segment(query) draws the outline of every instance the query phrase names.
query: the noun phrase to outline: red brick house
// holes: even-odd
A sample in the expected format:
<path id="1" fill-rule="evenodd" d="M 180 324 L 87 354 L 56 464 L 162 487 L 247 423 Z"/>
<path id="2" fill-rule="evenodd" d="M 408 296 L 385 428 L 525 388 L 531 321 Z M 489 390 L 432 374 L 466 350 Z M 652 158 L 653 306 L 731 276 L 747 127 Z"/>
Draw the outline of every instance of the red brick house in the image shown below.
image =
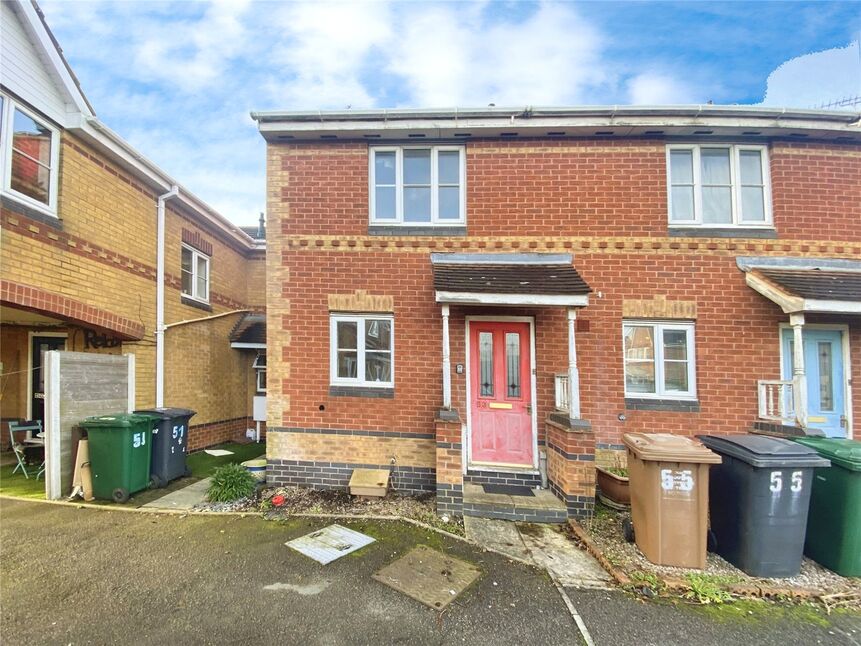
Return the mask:
<path id="1" fill-rule="evenodd" d="M 436 491 L 440 511 L 511 518 L 544 518 L 587 513 L 594 501 L 594 464 L 623 460 L 621 437 L 628 431 L 660 431 L 684 434 L 748 431 L 758 423 L 851 437 L 861 415 L 861 399 L 851 386 L 861 378 L 861 130 L 859 114 L 695 105 L 690 107 L 353 111 L 253 114 L 268 145 L 267 328 L 269 372 L 268 459 L 274 481 L 320 487 L 344 487 L 355 467 L 392 468 L 391 486 L 405 492 Z M 562 505 L 537 508 L 525 498 L 509 498 L 508 506 L 487 505 L 475 485 L 489 483 L 539 485 L 543 474 Z"/>

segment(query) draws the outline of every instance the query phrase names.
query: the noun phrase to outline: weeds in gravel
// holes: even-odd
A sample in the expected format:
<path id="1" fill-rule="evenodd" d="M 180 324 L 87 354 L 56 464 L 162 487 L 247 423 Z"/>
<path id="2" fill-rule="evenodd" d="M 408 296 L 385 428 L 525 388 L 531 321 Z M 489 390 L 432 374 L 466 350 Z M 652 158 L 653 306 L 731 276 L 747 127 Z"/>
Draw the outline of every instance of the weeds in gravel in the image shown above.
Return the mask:
<path id="1" fill-rule="evenodd" d="M 686 598 L 694 600 L 701 604 L 721 604 L 733 601 L 732 595 L 721 587 L 728 583 L 727 579 L 732 577 L 715 576 L 691 573 L 685 575 L 685 579 L 691 588 L 684 596 Z"/>

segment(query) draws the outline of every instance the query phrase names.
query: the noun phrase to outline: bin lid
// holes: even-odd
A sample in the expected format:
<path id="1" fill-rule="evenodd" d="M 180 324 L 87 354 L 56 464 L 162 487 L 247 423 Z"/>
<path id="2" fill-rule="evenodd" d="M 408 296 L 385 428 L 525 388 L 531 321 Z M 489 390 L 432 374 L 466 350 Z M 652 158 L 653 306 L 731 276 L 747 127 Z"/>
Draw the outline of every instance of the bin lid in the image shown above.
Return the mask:
<path id="1" fill-rule="evenodd" d="M 861 471 L 861 441 L 846 439 L 815 437 L 806 436 L 793 438 L 795 442 L 800 443 L 817 451 L 820 455 L 830 460 L 832 463 L 854 471 Z"/>
<path id="2" fill-rule="evenodd" d="M 183 417 L 190 417 L 196 414 L 196 411 L 189 409 L 181 408 L 163 407 L 162 408 L 140 409 L 133 412 L 137 414 L 145 415 L 163 420 L 168 420 Z"/>
<path id="3" fill-rule="evenodd" d="M 628 433 L 623 436 L 623 443 L 630 448 L 639 459 L 650 461 L 703 463 L 718 463 L 722 461 L 719 455 L 711 451 L 698 442 L 688 437 L 664 433 Z"/>
<path id="4" fill-rule="evenodd" d="M 733 435 L 702 435 L 698 437 L 706 446 L 720 454 L 730 456 L 740 460 L 754 467 L 828 467 L 830 463 L 817 454 L 814 450 L 783 438 L 750 434 L 737 434 Z"/>
<path id="5" fill-rule="evenodd" d="M 152 424 L 149 417 L 135 414 L 121 413 L 121 414 L 94 416 L 85 419 L 79 424 L 84 428 L 126 428 L 145 423 Z"/>

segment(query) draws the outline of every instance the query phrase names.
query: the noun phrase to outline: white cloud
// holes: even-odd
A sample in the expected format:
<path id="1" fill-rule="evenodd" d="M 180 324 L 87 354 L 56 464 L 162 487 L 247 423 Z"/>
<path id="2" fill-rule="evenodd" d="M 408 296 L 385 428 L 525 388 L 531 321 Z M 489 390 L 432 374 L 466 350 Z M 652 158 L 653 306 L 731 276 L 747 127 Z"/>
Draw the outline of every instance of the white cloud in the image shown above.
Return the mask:
<path id="1" fill-rule="evenodd" d="M 628 80 L 627 85 L 628 99 L 631 104 L 638 105 L 658 105 L 696 103 L 703 101 L 702 96 L 686 83 L 666 73 L 648 71 L 639 74 Z"/>
<path id="2" fill-rule="evenodd" d="M 845 47 L 829 49 L 793 58 L 783 63 L 769 75 L 763 104 L 777 106 L 803 108 L 815 108 L 845 98 L 861 95 L 861 53 L 858 40 Z"/>
<path id="3" fill-rule="evenodd" d="M 601 61 L 602 37 L 594 27 L 582 19 L 570 5 L 542 4 L 532 15 L 523 20 L 502 20 L 489 23 L 480 6 L 463 7 L 449 5 L 424 8 L 412 4 L 402 15 L 401 27 L 387 62 L 387 69 L 404 79 L 410 103 L 425 106 L 507 104 L 511 105 L 571 103 L 586 100 L 586 87 L 606 82 L 608 75 Z"/>

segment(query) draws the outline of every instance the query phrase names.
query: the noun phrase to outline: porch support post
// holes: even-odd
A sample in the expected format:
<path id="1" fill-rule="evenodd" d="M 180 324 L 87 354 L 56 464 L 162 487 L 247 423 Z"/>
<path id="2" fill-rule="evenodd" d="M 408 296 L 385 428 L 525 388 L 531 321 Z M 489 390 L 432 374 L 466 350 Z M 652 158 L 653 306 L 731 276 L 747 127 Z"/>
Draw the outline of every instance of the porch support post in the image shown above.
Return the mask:
<path id="1" fill-rule="evenodd" d="M 450 312 L 448 304 L 442 304 L 442 319 L 443 323 L 442 334 L 442 361 L 443 383 L 443 406 L 446 410 L 451 409 L 451 380 L 450 357 L 449 320 L 449 316 Z"/>
<path id="2" fill-rule="evenodd" d="M 790 324 L 793 330 L 793 379 L 794 403 L 797 421 L 801 427 L 807 427 L 807 384 L 804 358 L 803 337 L 803 329 L 805 318 L 803 313 L 790 314 Z"/>
<path id="3" fill-rule="evenodd" d="M 572 420 L 579 419 L 581 415 L 580 406 L 579 383 L 579 374 L 577 364 L 575 334 L 576 310 L 572 308 L 567 312 L 568 326 L 568 391 L 569 417 Z"/>

